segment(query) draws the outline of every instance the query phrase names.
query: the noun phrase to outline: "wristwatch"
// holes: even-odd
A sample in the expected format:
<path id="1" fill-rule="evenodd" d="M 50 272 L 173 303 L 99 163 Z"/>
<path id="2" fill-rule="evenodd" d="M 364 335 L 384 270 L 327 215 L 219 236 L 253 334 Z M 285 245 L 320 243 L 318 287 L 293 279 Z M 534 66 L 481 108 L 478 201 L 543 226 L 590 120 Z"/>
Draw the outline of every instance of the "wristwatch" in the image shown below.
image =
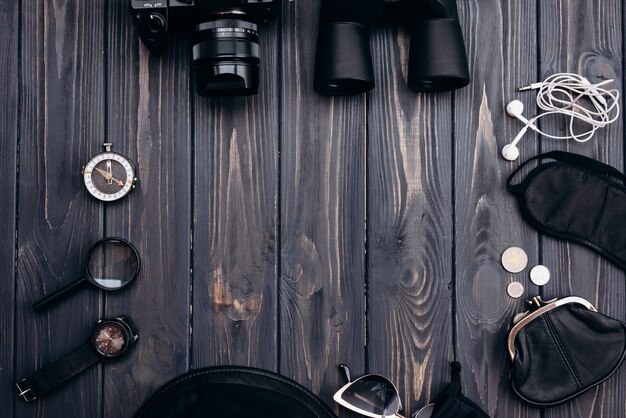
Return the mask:
<path id="1" fill-rule="evenodd" d="M 126 316 L 120 316 L 112 319 L 101 319 L 96 324 L 86 343 L 62 358 L 33 373 L 30 377 L 23 379 L 17 383 L 18 396 L 28 402 L 33 401 L 42 395 L 54 389 L 81 372 L 101 361 L 121 357 L 138 338 L 138 330 L 130 318 Z"/>

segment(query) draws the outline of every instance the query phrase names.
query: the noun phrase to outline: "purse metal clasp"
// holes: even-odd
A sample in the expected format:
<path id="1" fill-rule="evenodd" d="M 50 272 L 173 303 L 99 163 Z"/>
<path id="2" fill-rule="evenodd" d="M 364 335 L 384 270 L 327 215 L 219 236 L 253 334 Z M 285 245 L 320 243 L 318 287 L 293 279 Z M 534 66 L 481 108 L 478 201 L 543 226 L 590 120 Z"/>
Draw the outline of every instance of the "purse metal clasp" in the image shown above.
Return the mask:
<path id="1" fill-rule="evenodd" d="M 536 296 L 526 302 L 529 308 L 529 310 L 516 314 L 513 319 L 512 323 L 515 325 L 521 321 L 533 312 L 534 312 L 541 308 L 557 301 L 558 301 L 558 297 L 548 301 L 544 301 L 540 296 Z"/>
<path id="2" fill-rule="evenodd" d="M 585 299 L 577 296 L 572 296 L 560 299 L 556 298 L 549 301 L 543 301 L 540 296 L 535 296 L 526 303 L 530 306 L 530 310 L 516 315 L 513 320 L 514 325 L 509 333 L 508 340 L 508 351 L 512 362 L 515 358 L 515 351 L 514 344 L 515 338 L 521 329 L 540 316 L 558 307 L 568 304 L 573 303 L 582 305 L 589 310 L 597 312 L 596 308 L 591 303 Z"/>
<path id="3" fill-rule="evenodd" d="M 548 301 L 542 301 L 544 300 L 540 296 L 536 296 L 531 299 L 527 301 L 527 303 L 532 311 L 548 305 L 557 301 L 558 301 L 558 298 L 555 298 Z"/>

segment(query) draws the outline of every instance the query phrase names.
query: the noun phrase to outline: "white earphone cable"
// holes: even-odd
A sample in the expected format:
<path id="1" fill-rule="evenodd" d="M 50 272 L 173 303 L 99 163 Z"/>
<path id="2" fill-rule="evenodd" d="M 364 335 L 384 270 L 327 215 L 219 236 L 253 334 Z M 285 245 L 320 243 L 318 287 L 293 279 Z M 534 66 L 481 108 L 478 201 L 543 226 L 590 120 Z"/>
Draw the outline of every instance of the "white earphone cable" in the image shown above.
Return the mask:
<path id="1" fill-rule="evenodd" d="M 536 100 L 538 107 L 545 112 L 530 119 L 527 125 L 542 135 L 554 139 L 573 139 L 579 142 L 585 142 L 592 138 L 596 130 L 604 127 L 618 119 L 620 114 L 619 101 L 619 91 L 615 89 L 607 90 L 600 86 L 610 83 L 614 80 L 606 80 L 596 84 L 592 84 L 584 77 L 577 74 L 567 73 L 559 73 L 550 76 L 542 82 L 536 83 L 520 88 L 520 91 L 535 89 L 539 89 Z M 560 114 L 569 117 L 569 135 L 562 136 L 549 134 L 536 127 L 535 123 L 538 119 L 553 114 Z M 575 121 L 580 121 L 589 125 L 590 129 L 581 133 L 575 132 Z"/>

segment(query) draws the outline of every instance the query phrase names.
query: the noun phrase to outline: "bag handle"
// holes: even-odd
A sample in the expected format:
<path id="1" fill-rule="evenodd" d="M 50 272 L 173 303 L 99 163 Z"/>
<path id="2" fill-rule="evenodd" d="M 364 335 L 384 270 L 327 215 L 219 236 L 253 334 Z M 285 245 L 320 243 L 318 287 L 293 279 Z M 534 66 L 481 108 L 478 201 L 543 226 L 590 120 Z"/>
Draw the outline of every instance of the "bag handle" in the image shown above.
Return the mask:
<path id="1" fill-rule="evenodd" d="M 517 194 L 521 194 L 521 184 L 523 183 L 512 184 L 512 181 L 516 174 L 526 165 L 536 159 L 551 159 L 563 162 L 575 166 L 587 169 L 601 174 L 613 176 L 623 180 L 626 179 L 625 175 L 617 169 L 601 162 L 585 156 L 577 154 L 561 151 L 553 151 L 541 154 L 540 154 L 527 160 L 515 169 L 507 178 L 507 189 L 511 192 Z"/>
<path id="2" fill-rule="evenodd" d="M 460 363 L 456 361 L 455 361 L 450 364 L 451 368 L 451 383 L 456 386 L 459 390 L 460 392 L 461 388 L 461 380 L 460 373 L 462 368 Z"/>

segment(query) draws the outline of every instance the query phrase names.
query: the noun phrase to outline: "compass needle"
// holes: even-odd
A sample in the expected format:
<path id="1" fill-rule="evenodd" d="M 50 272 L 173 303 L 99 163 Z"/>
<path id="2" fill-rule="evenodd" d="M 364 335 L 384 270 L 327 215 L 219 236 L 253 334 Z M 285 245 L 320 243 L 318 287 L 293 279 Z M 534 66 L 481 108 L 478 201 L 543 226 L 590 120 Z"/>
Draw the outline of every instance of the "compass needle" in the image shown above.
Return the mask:
<path id="1" fill-rule="evenodd" d="M 97 167 L 94 167 L 96 171 L 98 171 L 104 178 L 108 180 L 109 179 L 113 176 L 108 172 Z"/>

